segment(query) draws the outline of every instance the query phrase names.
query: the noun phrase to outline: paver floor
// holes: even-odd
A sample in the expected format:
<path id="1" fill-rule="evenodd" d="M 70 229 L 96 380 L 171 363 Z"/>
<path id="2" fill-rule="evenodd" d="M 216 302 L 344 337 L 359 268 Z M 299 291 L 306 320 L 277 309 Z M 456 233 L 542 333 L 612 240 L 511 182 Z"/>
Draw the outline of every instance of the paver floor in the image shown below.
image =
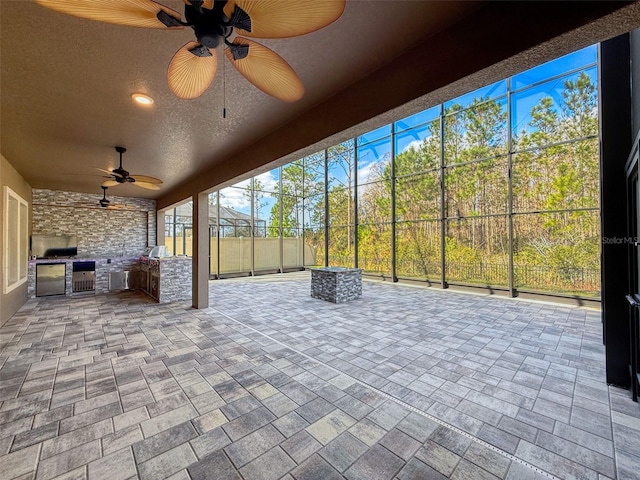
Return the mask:
<path id="1" fill-rule="evenodd" d="M 640 478 L 640 405 L 632 402 L 628 391 L 605 385 L 600 312 L 588 309 L 365 281 L 362 299 L 336 305 L 309 297 L 310 276 L 306 273 L 211 282 L 209 309 L 196 310 L 182 304 L 157 305 L 138 292 L 68 298 L 42 298 L 29 301 L 0 331 L 0 479 L 244 479 L 331 480 L 452 479 Z"/>

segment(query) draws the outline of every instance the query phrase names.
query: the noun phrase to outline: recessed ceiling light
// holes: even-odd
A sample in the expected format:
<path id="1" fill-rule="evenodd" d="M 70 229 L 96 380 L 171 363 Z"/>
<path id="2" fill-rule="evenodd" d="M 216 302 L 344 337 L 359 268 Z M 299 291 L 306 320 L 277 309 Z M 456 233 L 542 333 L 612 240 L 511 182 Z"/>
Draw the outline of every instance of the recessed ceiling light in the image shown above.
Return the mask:
<path id="1" fill-rule="evenodd" d="M 139 93 L 133 93 L 132 96 L 133 100 L 138 103 L 145 106 L 148 106 L 154 103 L 154 102 L 153 98 L 152 98 L 147 95 Z"/>

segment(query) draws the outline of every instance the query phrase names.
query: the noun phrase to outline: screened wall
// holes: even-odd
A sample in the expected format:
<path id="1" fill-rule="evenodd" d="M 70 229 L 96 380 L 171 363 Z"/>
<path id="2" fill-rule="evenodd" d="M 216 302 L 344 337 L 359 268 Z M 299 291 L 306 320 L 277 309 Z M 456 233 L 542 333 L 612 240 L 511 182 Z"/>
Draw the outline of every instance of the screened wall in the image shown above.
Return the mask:
<path id="1" fill-rule="evenodd" d="M 315 264 L 315 252 L 304 243 L 303 219 L 304 211 L 302 169 L 300 161 L 273 170 L 212 193 L 209 197 L 211 252 L 211 277 L 221 277 L 240 274 L 257 274 L 302 269 L 306 263 Z"/>
<path id="2" fill-rule="evenodd" d="M 226 227 L 220 223 L 215 228 L 219 246 L 212 250 L 212 272 L 220 274 L 284 269 L 318 265 L 359 267 L 366 273 L 391 278 L 420 280 L 446 285 L 469 285 L 511 290 L 545 292 L 592 298 L 600 296 L 599 172 L 597 86 L 597 46 L 592 46 L 372 131 L 213 194 L 210 208 L 229 207 L 244 213 L 248 220 L 244 243 L 225 244 Z"/>
<path id="3" fill-rule="evenodd" d="M 189 202 L 169 210 L 165 211 L 165 243 L 171 255 L 182 255 L 191 256 L 192 248 L 192 203 Z"/>

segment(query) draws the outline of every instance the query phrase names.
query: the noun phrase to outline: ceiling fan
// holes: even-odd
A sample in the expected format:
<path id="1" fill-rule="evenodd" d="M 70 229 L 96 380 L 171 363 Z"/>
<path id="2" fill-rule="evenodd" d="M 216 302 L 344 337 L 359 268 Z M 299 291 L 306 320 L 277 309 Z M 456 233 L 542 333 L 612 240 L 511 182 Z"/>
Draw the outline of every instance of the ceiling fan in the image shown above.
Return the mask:
<path id="1" fill-rule="evenodd" d="M 103 190 L 103 198 L 99 200 L 99 203 L 100 207 L 108 209 L 127 209 L 127 206 L 123 204 L 112 204 L 106 197 L 106 191 L 108 187 L 104 186 L 100 186 Z"/>
<path id="2" fill-rule="evenodd" d="M 150 176 L 135 174 L 131 174 L 127 171 L 123 169 L 122 162 L 122 156 L 125 151 L 126 153 L 126 148 L 120 146 L 116 146 L 115 149 L 119 154 L 119 167 L 112 170 L 107 170 L 100 168 L 97 169 L 108 174 L 110 179 L 103 182 L 102 187 L 104 188 L 116 186 L 120 184 L 129 183 L 150 190 L 160 190 L 159 186 L 162 182 L 160 179 Z"/>
<path id="3" fill-rule="evenodd" d="M 176 52 L 168 67 L 168 83 L 171 90 L 177 97 L 185 99 L 197 98 L 204 93 L 214 79 L 217 68 L 217 56 L 209 50 L 215 49 L 223 42 L 226 46 L 224 54 L 236 69 L 251 83 L 264 92 L 282 101 L 291 102 L 299 100 L 304 93 L 304 86 L 292 67 L 279 55 L 270 49 L 252 40 L 237 35 L 230 40 L 234 33 L 257 38 L 287 38 L 311 33 L 332 23 L 342 15 L 346 0 L 185 0 L 184 22 L 179 13 L 152 0 L 34 0 L 40 5 L 64 13 L 93 20 L 138 27 L 178 29 L 184 27 L 192 27 L 197 41 L 188 42 Z"/>

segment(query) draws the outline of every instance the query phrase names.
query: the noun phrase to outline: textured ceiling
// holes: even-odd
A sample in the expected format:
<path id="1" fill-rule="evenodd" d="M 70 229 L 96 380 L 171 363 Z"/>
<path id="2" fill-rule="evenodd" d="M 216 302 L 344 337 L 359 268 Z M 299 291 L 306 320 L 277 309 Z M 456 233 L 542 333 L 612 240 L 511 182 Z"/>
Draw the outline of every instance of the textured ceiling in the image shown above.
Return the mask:
<path id="1" fill-rule="evenodd" d="M 99 168 L 117 167 L 116 145 L 125 145 L 124 168 L 135 174 L 153 175 L 165 181 L 158 193 L 123 184 L 113 188 L 112 195 L 154 198 L 165 206 L 251 170 L 275 161 L 390 110 L 404 106 L 406 113 L 419 107 L 416 97 L 441 102 L 443 95 L 455 95 L 555 56 L 637 27 L 640 23 L 638 2 L 441 2 L 410 0 L 348 0 L 343 17 L 325 29 L 297 38 L 262 41 L 290 63 L 304 82 L 306 93 L 300 101 L 289 104 L 273 99 L 250 85 L 218 53 L 220 66 L 212 87 L 195 101 L 174 98 L 166 83 L 166 68 L 175 51 L 194 37 L 190 29 L 175 31 L 143 29 L 94 22 L 54 12 L 29 1 L 0 0 L 1 152 L 32 187 L 101 194 Z M 156 100 L 152 108 L 137 107 L 129 97 L 134 92 L 148 93 Z M 160 2 L 182 12 L 182 1 Z M 582 34 L 570 33 L 580 26 Z"/>

